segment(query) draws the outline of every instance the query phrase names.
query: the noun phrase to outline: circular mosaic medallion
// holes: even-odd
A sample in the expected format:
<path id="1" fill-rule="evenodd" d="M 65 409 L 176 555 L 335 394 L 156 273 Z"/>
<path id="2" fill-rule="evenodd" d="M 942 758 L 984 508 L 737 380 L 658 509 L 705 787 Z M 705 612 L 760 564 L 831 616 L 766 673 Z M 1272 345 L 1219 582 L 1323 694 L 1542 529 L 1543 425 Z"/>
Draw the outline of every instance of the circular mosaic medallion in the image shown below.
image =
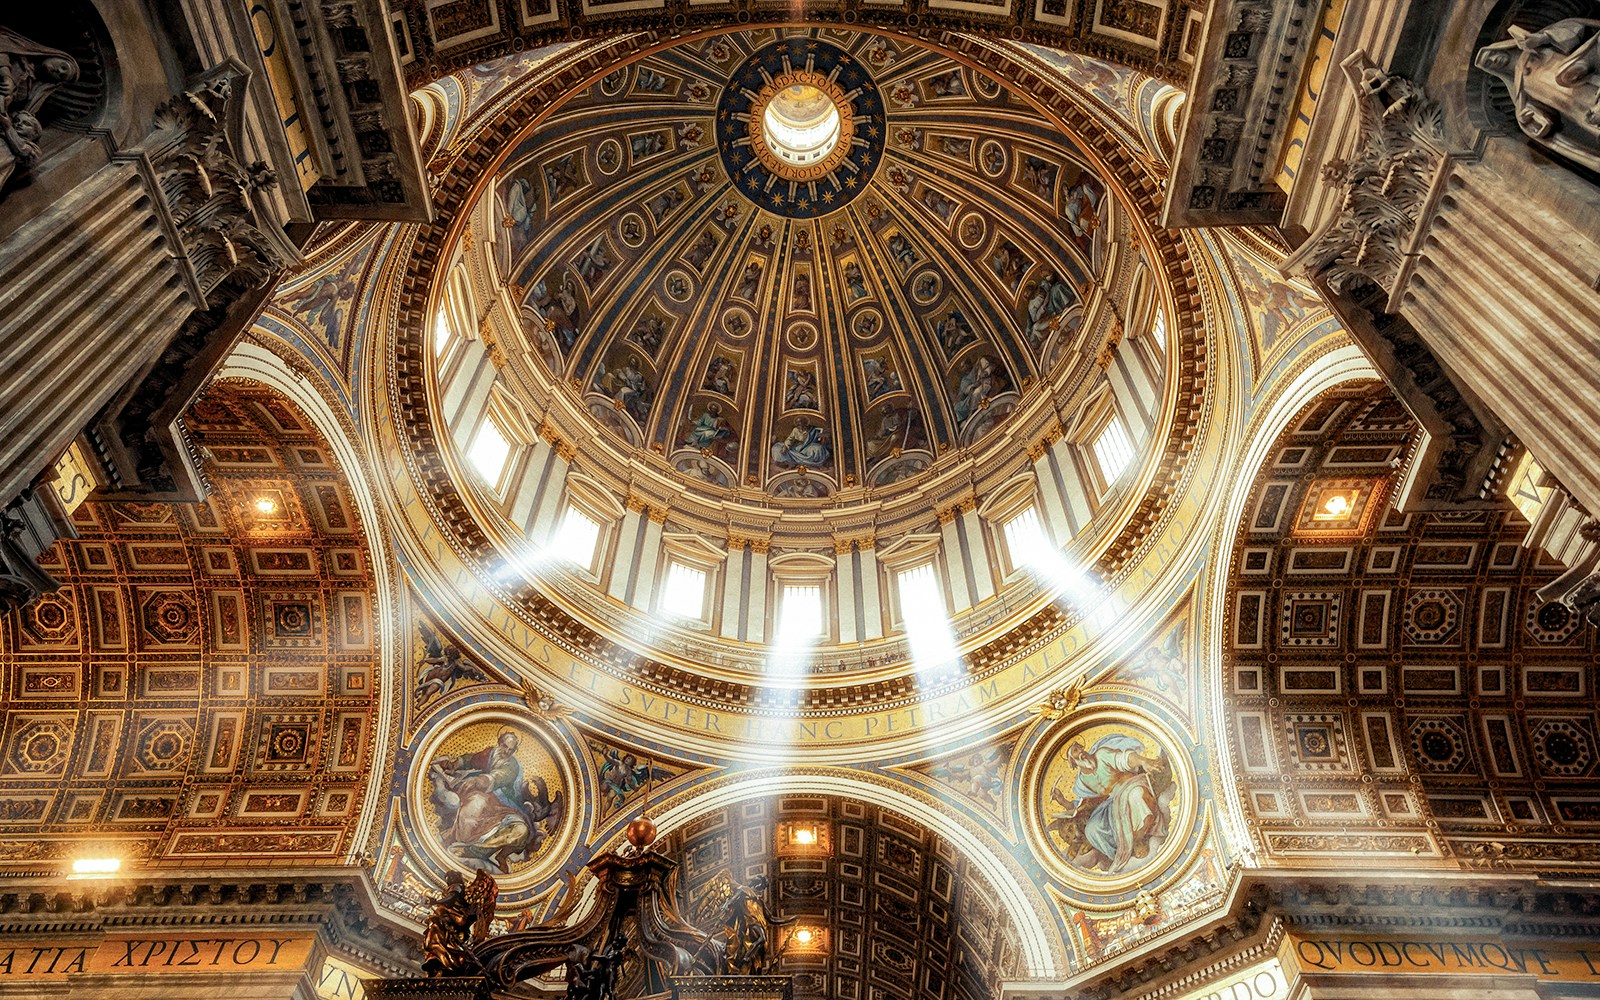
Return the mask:
<path id="1" fill-rule="evenodd" d="M 676 301 L 686 301 L 690 296 L 693 290 L 693 281 L 687 273 L 680 269 L 676 269 L 668 273 L 664 281 L 664 287 L 669 297 Z"/>
<path id="2" fill-rule="evenodd" d="M 789 328 L 786 335 L 786 341 L 791 350 L 803 352 L 811 350 L 818 343 L 818 335 L 815 327 L 808 323 L 796 323 Z"/>
<path id="3" fill-rule="evenodd" d="M 958 238 L 964 248 L 971 250 L 981 245 L 987 231 L 987 225 L 982 215 L 975 212 L 968 214 L 961 219 L 957 229 Z"/>
<path id="4" fill-rule="evenodd" d="M 1029 820 L 1046 861 L 1069 883 L 1086 891 L 1104 894 L 1144 885 L 1171 865 L 1188 840 L 1196 809 L 1197 792 L 1188 756 L 1179 743 L 1152 720 L 1124 711 L 1099 711 L 1072 720 L 1047 737 L 1033 757 L 1027 787 L 1030 791 Z"/>
<path id="5" fill-rule="evenodd" d="M 622 242 L 630 248 L 637 248 L 643 245 L 646 237 L 646 231 L 642 217 L 637 213 L 630 212 L 623 215 L 619 220 L 618 231 Z"/>
<path id="6" fill-rule="evenodd" d="M 718 101 L 716 123 L 718 148 L 726 172 L 740 192 L 758 206 L 789 218 L 813 218 L 831 213 L 854 199 L 867 185 L 882 158 L 887 131 L 881 94 L 861 64 L 835 45 L 804 37 L 781 40 L 755 52 L 734 70 Z"/>
<path id="7" fill-rule="evenodd" d="M 572 819 L 573 771 L 555 740 L 532 721 L 507 711 L 473 713 L 439 731 L 423 748 L 410 776 L 414 814 L 431 853 L 446 865 L 467 871 L 486 870 L 506 887 L 524 886 L 538 879 L 565 858 L 578 824 Z"/>
<path id="8" fill-rule="evenodd" d="M 883 331 L 883 316 L 876 308 L 866 307 L 857 311 L 852 319 L 850 328 L 854 336 L 862 341 L 872 341 Z"/>
<path id="9" fill-rule="evenodd" d="M 725 331 L 735 338 L 742 338 L 752 330 L 753 326 L 751 315 L 748 310 L 738 307 L 726 309 L 722 318 L 722 326 Z"/>
<path id="10" fill-rule="evenodd" d="M 1005 147 L 996 140 L 990 139 L 984 141 L 979 148 L 979 166 L 987 177 L 999 177 L 1003 175 L 1008 161 Z"/>

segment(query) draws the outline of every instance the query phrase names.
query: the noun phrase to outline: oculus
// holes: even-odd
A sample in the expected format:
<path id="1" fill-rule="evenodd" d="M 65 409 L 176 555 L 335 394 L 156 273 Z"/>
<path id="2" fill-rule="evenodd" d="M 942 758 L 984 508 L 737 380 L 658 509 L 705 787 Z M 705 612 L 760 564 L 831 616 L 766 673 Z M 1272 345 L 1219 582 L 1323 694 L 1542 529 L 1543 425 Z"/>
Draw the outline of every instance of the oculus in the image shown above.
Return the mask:
<path id="1" fill-rule="evenodd" d="M 717 147 L 725 169 L 735 188 L 760 208 L 789 218 L 813 218 L 834 212 L 863 192 L 882 159 L 887 131 L 881 94 L 861 63 L 836 46 L 816 39 L 799 37 L 783 40 L 756 50 L 733 71 L 719 101 L 716 117 Z"/>

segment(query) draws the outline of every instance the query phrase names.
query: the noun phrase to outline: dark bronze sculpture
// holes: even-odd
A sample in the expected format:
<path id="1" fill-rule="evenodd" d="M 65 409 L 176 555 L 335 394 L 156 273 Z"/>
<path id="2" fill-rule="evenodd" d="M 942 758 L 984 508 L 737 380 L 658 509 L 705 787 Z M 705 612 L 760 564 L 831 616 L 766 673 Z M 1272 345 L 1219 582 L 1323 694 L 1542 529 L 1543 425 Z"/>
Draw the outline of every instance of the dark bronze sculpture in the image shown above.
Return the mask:
<path id="1" fill-rule="evenodd" d="M 472 947 L 486 938 L 489 923 L 493 916 L 498 887 L 493 878 L 481 870 L 469 885 L 461 873 L 453 871 L 447 877 L 444 894 L 432 901 L 433 909 L 425 928 L 422 967 L 429 977 L 468 975 L 476 973 L 480 967 Z"/>
<path id="2" fill-rule="evenodd" d="M 567 1000 L 615 1000 L 619 996 L 658 994 L 686 985 L 685 976 L 710 991 L 786 998 L 792 995 L 792 982 L 771 974 L 778 952 L 772 929 L 791 921 L 775 918 L 766 906 L 764 878 L 742 887 L 725 878 L 714 898 L 703 897 L 697 910 L 706 925 L 722 924 L 718 933 L 703 933 L 678 914 L 677 863 L 654 850 L 655 824 L 643 815 L 628 826 L 628 845 L 594 858 L 585 866 L 597 881 L 586 911 L 576 915 L 577 895 L 571 882 L 563 905 L 542 924 L 494 937 L 485 937 L 497 892 L 495 881 L 483 871 L 469 884 L 460 873 L 449 875 L 444 893 L 436 900 L 425 930 L 423 968 L 429 979 L 368 980 L 368 1000 L 481 1000 L 550 971 L 564 969 Z M 764 988 L 755 989 L 753 977 L 763 977 Z"/>
<path id="3" fill-rule="evenodd" d="M 627 949 L 628 939 L 624 933 L 618 936 L 610 948 L 601 952 L 592 952 L 584 945 L 575 945 L 570 949 L 566 964 L 567 1000 L 614 1000 L 618 974 Z"/>
<path id="4" fill-rule="evenodd" d="M 748 886 L 733 884 L 724 904 L 720 934 L 723 945 L 723 972 L 730 975 L 770 975 L 774 970 L 778 952 L 775 942 L 774 928 L 794 922 L 795 918 L 777 918 L 768 909 L 765 899 L 768 884 L 766 878 L 758 875 Z"/>

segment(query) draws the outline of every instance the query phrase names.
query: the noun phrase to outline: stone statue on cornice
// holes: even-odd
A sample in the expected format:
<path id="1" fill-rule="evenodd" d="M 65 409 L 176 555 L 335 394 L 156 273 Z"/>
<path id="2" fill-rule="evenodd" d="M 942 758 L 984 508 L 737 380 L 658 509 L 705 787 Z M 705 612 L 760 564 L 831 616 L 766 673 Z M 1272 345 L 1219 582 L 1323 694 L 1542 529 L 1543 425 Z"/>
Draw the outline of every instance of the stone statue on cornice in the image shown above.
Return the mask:
<path id="1" fill-rule="evenodd" d="M 1476 54 L 1477 67 L 1505 82 L 1514 102 L 1517 124 L 1534 142 L 1591 170 L 1600 170 L 1600 20 L 1568 17 L 1534 33 L 1512 25 L 1510 39 L 1484 47 Z"/>
<path id="2" fill-rule="evenodd" d="M 79 68 L 75 59 L 64 51 L 40 44 L 8 28 L 0 26 L 0 135 L 5 147 L 0 149 L 0 188 L 4 185 L 18 168 L 26 168 L 41 155 L 40 140 L 44 131 L 38 116 L 43 104 L 57 88 L 78 80 Z"/>

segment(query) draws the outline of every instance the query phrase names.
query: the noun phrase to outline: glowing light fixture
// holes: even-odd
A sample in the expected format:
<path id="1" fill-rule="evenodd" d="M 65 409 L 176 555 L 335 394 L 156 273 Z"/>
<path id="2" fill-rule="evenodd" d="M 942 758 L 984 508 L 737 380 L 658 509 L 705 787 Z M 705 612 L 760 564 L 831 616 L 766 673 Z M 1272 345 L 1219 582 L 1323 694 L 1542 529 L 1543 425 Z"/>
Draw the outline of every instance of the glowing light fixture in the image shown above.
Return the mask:
<path id="1" fill-rule="evenodd" d="M 1318 496 L 1317 504 L 1312 513 L 1312 520 L 1321 522 L 1338 521 L 1347 521 L 1354 515 L 1361 490 L 1354 488 L 1324 489 Z"/>
<path id="2" fill-rule="evenodd" d="M 793 839 L 796 844 L 808 846 L 816 844 L 817 838 L 815 830 L 811 828 L 799 828 L 793 831 Z"/>
<path id="3" fill-rule="evenodd" d="M 810 928 L 800 928 L 793 933 L 796 940 L 800 945 L 805 946 L 811 944 L 815 937 L 815 933 Z"/>
<path id="4" fill-rule="evenodd" d="M 121 858 L 80 858 L 72 862 L 72 877 L 79 878 L 107 877 L 119 871 L 121 866 Z"/>
<path id="5" fill-rule="evenodd" d="M 253 505 L 258 512 L 263 515 L 271 515 L 277 512 L 278 508 L 278 504 L 276 500 L 269 496 L 262 495 L 255 500 Z"/>

